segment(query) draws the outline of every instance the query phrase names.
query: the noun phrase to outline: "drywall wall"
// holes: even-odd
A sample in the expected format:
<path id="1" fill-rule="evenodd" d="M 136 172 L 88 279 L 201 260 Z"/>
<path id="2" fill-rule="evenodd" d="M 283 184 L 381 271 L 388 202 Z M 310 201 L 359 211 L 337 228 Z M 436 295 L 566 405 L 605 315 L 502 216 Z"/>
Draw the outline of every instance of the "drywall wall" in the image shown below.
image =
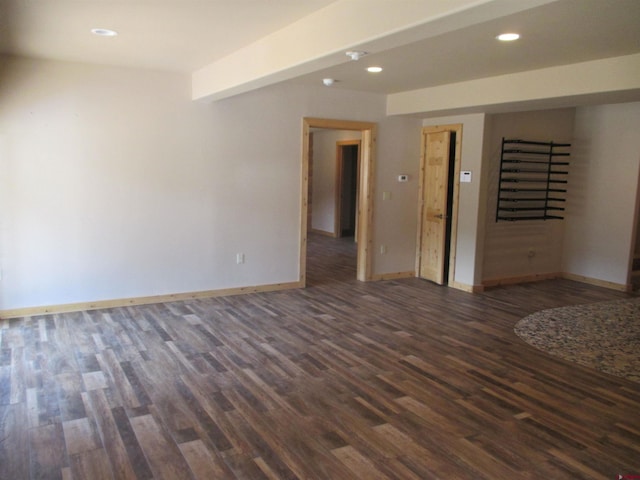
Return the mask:
<path id="1" fill-rule="evenodd" d="M 633 234 L 636 227 L 634 218 L 638 188 L 638 179 L 640 164 L 640 138 L 635 127 L 640 124 L 640 103 L 580 107 L 576 109 L 575 124 L 570 172 L 571 184 L 567 205 L 563 251 L 563 272 L 625 286 L 628 281 L 631 254 L 634 249 Z"/>
<path id="2" fill-rule="evenodd" d="M 458 214 L 457 235 L 454 282 L 470 287 L 480 285 L 483 253 L 485 208 L 486 210 L 483 164 L 483 160 L 485 145 L 485 114 L 470 114 L 466 115 L 432 118 L 423 121 L 423 126 L 462 124 L 461 170 L 472 171 L 472 182 L 460 184 L 458 203 Z"/>
<path id="3" fill-rule="evenodd" d="M 311 229 L 335 235 L 336 179 L 336 142 L 346 140 L 358 140 L 362 137 L 360 131 L 328 130 L 320 130 L 313 131 L 313 155 L 312 159 L 313 165 L 312 186 Z"/>
<path id="4" fill-rule="evenodd" d="M 169 74 L 20 59 L 11 59 L 4 70 L 0 100 L 0 130 L 4 139 L 0 162 L 3 276 L 0 297 L 0 309 L 89 301 L 199 289 L 207 283 L 207 269 L 215 269 L 210 252 L 217 239 L 216 228 L 205 215 L 213 199 L 215 168 L 208 164 L 205 129 L 208 109 L 191 101 L 188 78 Z"/>
<path id="5" fill-rule="evenodd" d="M 557 109 L 516 113 L 499 114 L 490 116 L 489 154 L 485 161 L 488 174 L 487 190 L 488 194 L 485 237 L 485 249 L 483 269 L 483 281 L 534 276 L 538 274 L 561 272 L 562 249 L 564 222 L 559 220 L 539 221 L 495 222 L 496 212 L 502 138 L 562 142 L 571 143 L 573 133 L 574 109 Z M 573 179 L 569 177 L 569 191 L 573 188 Z"/>
<path id="6" fill-rule="evenodd" d="M 410 117 L 391 117 L 380 122 L 377 157 L 375 172 L 375 187 L 373 205 L 376 213 L 373 226 L 374 254 L 372 259 L 374 272 L 380 274 L 415 272 L 416 239 L 420 154 L 421 121 Z M 398 177 L 401 173 L 408 175 L 408 182 L 398 182 Z"/>
<path id="7" fill-rule="evenodd" d="M 191 101 L 190 77 L 176 74 L 58 62 L 10 58 L 3 70 L 0 95 L 0 255 L 1 267 L 0 310 L 210 290 L 298 281 L 299 273 L 302 123 L 303 116 L 379 122 L 377 165 L 407 162 L 407 139 L 419 126 L 419 120 L 385 118 L 384 96 L 329 89 L 278 85 L 213 103 Z M 398 231 L 393 238 L 416 235 L 409 224 L 382 211 L 374 216 L 375 228 Z M 397 271 L 413 261 L 414 251 L 404 252 L 389 245 L 399 255 Z M 414 209 L 414 197 L 409 194 L 395 196 L 398 208 Z M 236 264 L 236 253 L 244 253 L 245 264 Z"/>

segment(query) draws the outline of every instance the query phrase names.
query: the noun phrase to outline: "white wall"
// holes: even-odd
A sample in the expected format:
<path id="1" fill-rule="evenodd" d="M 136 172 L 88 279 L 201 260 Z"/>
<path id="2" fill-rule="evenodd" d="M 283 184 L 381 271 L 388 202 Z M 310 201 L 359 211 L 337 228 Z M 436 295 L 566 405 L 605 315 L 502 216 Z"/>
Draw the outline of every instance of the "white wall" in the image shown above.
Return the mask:
<path id="1" fill-rule="evenodd" d="M 198 265 L 213 267 L 208 245 L 215 231 L 210 223 L 202 221 L 203 206 L 212 201 L 211 169 L 206 166 L 206 152 L 204 148 L 206 108 L 189 102 L 189 79 L 174 75 L 28 60 L 11 60 L 3 75 L 0 109 L 0 130 L 3 140 L 0 161 L 3 229 L 1 242 L 3 269 L 0 309 L 190 290 L 205 284 L 207 274 Z"/>
<path id="2" fill-rule="evenodd" d="M 574 140 L 570 173 L 571 183 L 563 249 L 563 270 L 568 273 L 622 285 L 627 284 L 630 256 L 634 248 L 633 236 L 636 226 L 634 220 L 640 163 L 640 136 L 636 130 L 640 122 L 640 103 L 580 107 L 576 109 Z"/>
<path id="3" fill-rule="evenodd" d="M 300 181 L 302 118 L 306 116 L 379 122 L 378 168 L 389 163 L 407 164 L 416 151 L 406 143 L 420 127 L 417 120 L 385 119 L 385 102 L 382 96 L 334 89 L 274 86 L 214 103 L 191 102 L 188 76 L 137 70 L 10 58 L 0 83 L 0 260 L 2 268 L 0 310 L 298 281 L 299 273 Z M 385 228 L 397 232 L 390 240 L 414 237 L 408 222 L 382 211 L 375 216 L 375 235 Z M 400 271 L 413 260 L 414 251 L 398 252 L 397 264 L 384 267 Z M 410 192 L 395 197 L 399 210 L 416 208 Z M 235 265 L 237 252 L 245 253 L 246 264 Z"/>
<path id="4" fill-rule="evenodd" d="M 455 281 L 468 286 L 480 285 L 482 277 L 482 266 L 484 235 L 484 222 L 486 206 L 485 197 L 485 174 L 483 164 L 485 145 L 485 114 L 470 114 L 464 115 L 430 118 L 423 121 L 424 126 L 455 124 L 462 124 L 461 170 L 467 170 L 472 172 L 472 183 L 460 183 L 458 206 L 458 223 L 455 266 Z"/>
<path id="5" fill-rule="evenodd" d="M 335 234 L 336 170 L 337 163 L 336 154 L 336 142 L 347 140 L 358 140 L 362 137 L 360 131 L 330 130 L 318 130 L 313 132 L 313 160 L 311 229 Z"/>
<path id="6" fill-rule="evenodd" d="M 573 133 L 574 109 L 549 110 L 490 115 L 490 129 L 489 154 L 486 159 L 486 167 L 488 172 L 487 197 L 487 207 L 483 280 L 494 280 L 548 273 L 559 273 L 561 269 L 564 222 L 559 220 L 538 221 L 496 222 L 496 214 L 502 138 L 571 143 Z M 570 174 L 568 188 L 570 192 L 573 188 L 573 179 Z M 528 257 L 529 250 L 533 250 L 536 256 Z"/>

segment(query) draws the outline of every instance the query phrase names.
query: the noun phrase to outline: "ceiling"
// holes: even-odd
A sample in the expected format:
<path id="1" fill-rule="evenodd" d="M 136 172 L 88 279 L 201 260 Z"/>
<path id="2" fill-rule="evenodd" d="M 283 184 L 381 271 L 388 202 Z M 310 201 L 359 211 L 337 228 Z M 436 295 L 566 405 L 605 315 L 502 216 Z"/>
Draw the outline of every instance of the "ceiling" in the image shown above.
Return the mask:
<path id="1" fill-rule="evenodd" d="M 190 73 L 308 15 L 331 4 L 330 0 L 0 0 L 0 52 L 30 57 L 175 71 Z M 383 93 L 392 93 L 462 81 L 640 52 L 640 0 L 557 0 L 534 8 L 415 41 L 383 51 L 373 51 L 358 61 L 344 60 L 286 81 L 319 86 L 324 77 L 337 79 L 332 87 Z M 494 36 L 504 31 L 517 31 L 523 36 L 514 43 L 499 43 Z M 88 32 L 95 27 L 115 29 L 120 34 L 113 38 L 95 37 Z M 371 65 L 383 66 L 384 72 L 370 75 L 364 68 Z"/>
<path id="2" fill-rule="evenodd" d="M 175 71 L 191 72 L 267 35 L 333 2 L 335 0 L 0 0 L 0 52 L 30 57 Z M 120 34 L 112 39 L 93 36 L 89 31 L 94 28 L 113 29 Z"/>

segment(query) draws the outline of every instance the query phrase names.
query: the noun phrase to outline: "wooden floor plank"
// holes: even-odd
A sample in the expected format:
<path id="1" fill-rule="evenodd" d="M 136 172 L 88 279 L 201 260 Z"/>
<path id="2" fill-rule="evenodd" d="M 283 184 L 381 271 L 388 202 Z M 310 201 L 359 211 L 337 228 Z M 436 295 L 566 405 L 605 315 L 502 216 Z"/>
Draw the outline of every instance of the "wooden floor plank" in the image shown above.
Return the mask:
<path id="1" fill-rule="evenodd" d="M 153 415 L 149 414 L 135 417 L 131 419 L 131 425 L 143 451 L 148 459 L 155 478 L 170 478 L 178 480 L 183 479 L 190 479 L 192 475 L 185 458 L 180 454 L 176 443 L 172 445 Z"/>
<path id="2" fill-rule="evenodd" d="M 29 430 L 28 428 L 26 407 L 24 403 L 10 404 L 0 404 L 0 479 L 16 479 L 29 478 L 29 455 L 24 453 L 29 451 Z"/>
<path id="3" fill-rule="evenodd" d="M 232 480 L 236 478 L 224 462 L 212 453 L 200 439 L 179 444 L 179 448 L 186 460 L 196 478 L 203 479 L 212 479 L 223 478 Z"/>
<path id="4" fill-rule="evenodd" d="M 102 389 L 90 390 L 86 395 L 87 401 L 89 405 L 89 410 L 96 423 L 98 432 L 100 436 L 101 444 L 109 459 L 114 478 L 120 480 L 125 480 L 132 479 L 136 477 L 130 458 L 127 453 L 127 450 L 122 438 L 119 433 L 117 425 Z"/>
<path id="5" fill-rule="evenodd" d="M 76 454 L 70 456 L 71 469 L 70 467 L 72 478 L 77 479 L 108 480 L 115 478 L 111 471 L 109 461 L 106 452 L 102 449 L 95 449 Z"/>
<path id="6" fill-rule="evenodd" d="M 544 308 L 625 298 L 631 295 L 564 280 L 500 287 L 477 295 L 442 287 L 415 278 L 367 283 L 356 281 L 355 245 L 349 240 L 309 236 L 308 288 L 304 289 L 0 320 L 0 479 L 60 478 L 65 480 L 186 478 L 205 479 L 466 479 L 613 478 L 620 473 L 640 475 L 640 385 L 549 356 L 524 343 L 512 330 L 519 318 Z"/>
<path id="7" fill-rule="evenodd" d="M 62 477 L 62 469 L 68 466 L 65 444 L 62 426 L 59 422 L 54 424 L 40 426 L 29 430 L 30 444 L 28 448 L 30 464 L 30 478 L 35 479 L 56 479 Z"/>
<path id="8" fill-rule="evenodd" d="M 385 480 L 390 478 L 379 471 L 379 469 L 366 457 L 351 446 L 346 446 L 334 450 L 333 454 L 342 461 L 349 470 L 358 478 L 363 478 L 374 480 Z"/>

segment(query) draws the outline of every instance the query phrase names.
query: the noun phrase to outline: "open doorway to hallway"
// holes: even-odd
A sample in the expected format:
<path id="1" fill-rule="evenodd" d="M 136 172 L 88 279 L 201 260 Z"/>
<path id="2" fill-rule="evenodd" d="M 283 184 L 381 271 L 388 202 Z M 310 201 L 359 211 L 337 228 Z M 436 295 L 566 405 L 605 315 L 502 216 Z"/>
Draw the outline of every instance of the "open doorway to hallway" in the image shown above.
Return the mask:
<path id="1" fill-rule="evenodd" d="M 309 151 L 308 228 L 307 251 L 307 285 L 313 286 L 329 282 L 356 281 L 357 256 L 356 233 L 357 229 L 359 176 L 361 133 L 357 131 L 315 128 L 310 132 Z"/>
<path id="2" fill-rule="evenodd" d="M 321 234 L 328 237 L 339 238 L 352 232 L 355 241 L 356 263 L 355 276 L 358 280 L 365 281 L 370 280 L 372 275 L 372 240 L 371 236 L 373 212 L 373 161 L 375 149 L 375 137 L 376 125 L 372 123 L 306 118 L 303 121 L 303 147 L 302 172 L 300 254 L 300 280 L 302 285 L 306 285 L 307 275 L 307 252 L 312 244 L 309 240 L 311 235 Z M 331 144 L 332 158 L 328 163 L 331 168 L 319 169 L 319 142 L 315 139 L 322 134 L 330 137 L 337 132 L 345 132 L 346 137 L 333 139 Z M 349 145 L 357 145 L 357 151 L 349 149 Z M 331 179 L 321 183 L 321 176 Z"/>
<path id="3" fill-rule="evenodd" d="M 343 130 L 315 129 L 310 132 L 309 163 L 308 219 L 308 231 L 336 238 L 353 237 L 354 242 L 357 228 L 360 151 L 361 133 Z"/>

